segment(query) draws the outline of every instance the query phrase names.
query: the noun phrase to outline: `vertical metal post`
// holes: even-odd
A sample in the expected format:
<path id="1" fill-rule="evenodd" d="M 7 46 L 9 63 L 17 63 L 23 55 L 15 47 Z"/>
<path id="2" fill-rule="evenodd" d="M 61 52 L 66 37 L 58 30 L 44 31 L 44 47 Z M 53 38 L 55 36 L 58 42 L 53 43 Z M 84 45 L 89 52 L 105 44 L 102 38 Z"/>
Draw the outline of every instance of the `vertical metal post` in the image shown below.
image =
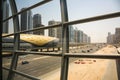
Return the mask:
<path id="1" fill-rule="evenodd" d="M 120 80 L 120 59 L 116 59 L 116 63 L 117 71 L 118 80 Z"/>
<path id="2" fill-rule="evenodd" d="M 69 58 L 64 56 L 64 53 L 69 53 L 69 30 L 68 25 L 62 25 L 62 55 L 61 68 L 61 75 L 60 80 L 67 80 L 68 73 L 68 69 L 69 65 L 68 67 L 69 63 Z M 67 5 L 66 0 L 60 0 L 61 13 L 62 23 L 67 22 L 68 22 L 68 18 Z"/>
<path id="3" fill-rule="evenodd" d="M 53 53 L 55 50 L 53 46 L 53 48 Z"/>
<path id="4" fill-rule="evenodd" d="M 0 42 L 2 42 L 2 33 L 3 21 L 3 0 L 0 0 L 0 35 L 1 39 L 0 37 Z M 1 70 L 0 73 L 0 80 L 2 80 L 2 50 L 0 48 L 0 58 L 1 56 L 0 61 Z M 2 48 L 2 43 L 0 43 L 0 47 Z"/>
<path id="5" fill-rule="evenodd" d="M 8 76 L 7 80 L 13 80 L 14 78 L 15 73 L 11 70 L 18 68 L 17 67 L 18 58 L 18 54 L 16 53 L 15 53 L 13 55 L 11 64 Z M 14 16 L 16 17 L 13 17 L 14 31 L 14 33 L 19 32 L 19 21 L 18 16 Z M 15 34 L 14 37 L 14 51 L 19 49 L 19 41 L 20 35 L 19 34 Z M 17 14 L 17 9 L 16 5 L 15 0 L 9 0 L 12 12 L 12 14 L 13 16 L 16 12 Z"/>

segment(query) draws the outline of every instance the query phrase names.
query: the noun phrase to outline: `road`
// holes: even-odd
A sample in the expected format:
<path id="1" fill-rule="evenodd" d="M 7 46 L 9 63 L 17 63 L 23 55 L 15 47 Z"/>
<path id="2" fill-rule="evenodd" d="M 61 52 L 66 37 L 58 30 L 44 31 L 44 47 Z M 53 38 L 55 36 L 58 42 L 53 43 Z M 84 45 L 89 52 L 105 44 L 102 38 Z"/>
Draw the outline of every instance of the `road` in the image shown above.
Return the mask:
<path id="1" fill-rule="evenodd" d="M 46 56 L 34 55 L 28 54 L 30 55 L 23 55 L 19 57 L 18 63 L 17 70 L 33 76 L 38 77 L 45 75 L 47 73 L 57 69 L 61 67 L 61 58 L 59 57 L 52 57 Z M 89 52 L 94 52 L 99 49 L 97 45 L 97 48 L 94 44 L 92 47 L 89 45 L 85 46 L 76 48 L 78 49 L 73 49 L 72 52 L 80 52 L 84 51 L 84 53 L 88 52 L 87 50 L 91 50 Z M 3 59 L 3 66 L 7 67 L 9 68 L 11 60 L 11 57 L 6 57 L 4 58 Z M 29 79 L 22 77 L 18 75 L 16 75 L 15 78 L 15 80 L 29 80 Z M 8 72 L 9 71 L 3 70 L 3 80 L 7 80 L 6 79 Z M 76 58 L 70 58 L 70 62 L 72 62 L 78 59 Z M 27 61 L 30 63 L 26 64 L 22 64 L 21 65 L 22 61 Z"/>
<path id="2" fill-rule="evenodd" d="M 32 56 L 28 55 L 28 57 L 26 54 L 26 57 L 23 57 L 19 59 L 17 69 L 18 70 L 20 71 L 36 77 L 39 77 L 45 74 L 54 70 L 58 68 L 60 68 L 61 64 L 61 58 L 59 57 L 47 57 L 49 56 L 45 57 L 41 56 L 31 55 Z M 15 80 L 29 80 L 29 79 L 22 77 L 18 75 L 16 75 Z M 7 75 L 7 71 L 3 70 L 3 80 L 6 80 Z M 25 60 L 30 62 L 27 64 L 20 64 L 22 63 L 20 62 Z M 9 64 L 11 63 L 5 63 L 4 65 L 5 67 L 9 67 Z M 78 58 L 73 58 L 75 59 L 70 59 L 70 62 L 72 62 Z M 10 58 L 9 59 L 10 61 Z"/>

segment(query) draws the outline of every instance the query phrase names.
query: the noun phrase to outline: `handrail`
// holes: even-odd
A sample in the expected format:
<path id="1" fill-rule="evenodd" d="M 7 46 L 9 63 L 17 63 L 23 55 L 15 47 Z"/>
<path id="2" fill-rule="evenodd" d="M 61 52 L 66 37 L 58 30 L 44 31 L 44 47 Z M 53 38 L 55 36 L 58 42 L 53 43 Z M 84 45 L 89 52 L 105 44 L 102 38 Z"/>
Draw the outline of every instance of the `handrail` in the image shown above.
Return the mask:
<path id="1" fill-rule="evenodd" d="M 101 20 L 106 19 L 118 17 L 120 17 L 120 12 L 115 12 L 117 13 L 113 13 L 102 15 L 97 16 L 89 18 L 81 19 L 67 22 L 62 23 L 65 25 L 72 25 L 81 23 L 85 23 L 93 21 Z M 6 37 L 16 34 L 29 32 L 38 30 L 42 29 L 46 29 L 58 27 L 62 26 L 61 22 L 60 24 L 52 25 L 42 27 L 34 28 L 30 30 L 26 30 L 15 33 L 13 33 L 6 35 L 5 35 L 1 37 Z"/>
<path id="2" fill-rule="evenodd" d="M 84 58 L 90 58 L 103 59 L 120 59 L 120 55 L 118 54 L 108 54 L 110 53 L 106 54 L 95 54 L 89 53 L 91 54 L 85 53 L 73 53 L 75 54 L 71 53 L 65 53 L 65 56 L 70 57 L 74 57 L 79 58 L 77 57 L 81 58 L 79 57 Z"/>
<path id="3" fill-rule="evenodd" d="M 31 6 L 15 14 L 9 17 L 2 21 L 4 22 L 14 17 L 15 16 L 16 16 L 24 12 L 37 7 L 51 1 L 53 0 L 44 0 Z"/>
<path id="4" fill-rule="evenodd" d="M 75 54 L 71 53 L 65 53 L 64 56 L 68 57 L 72 57 L 79 58 L 77 57 L 86 58 L 90 58 L 103 59 L 120 59 L 120 55 L 118 54 L 108 54 L 110 53 L 106 54 L 100 54 L 86 53 L 73 53 Z M 62 54 L 57 52 L 41 52 L 29 51 L 31 52 L 27 51 L 22 51 L 16 50 L 18 51 L 13 51 L 16 52 L 18 54 L 28 54 L 41 55 L 53 56 L 60 57 L 62 56 Z"/>
<path id="5" fill-rule="evenodd" d="M 20 75 L 33 80 L 41 80 L 35 77 L 22 72 L 16 70 L 12 70 L 13 72 Z M 9 71 L 10 69 L 6 67 L 2 67 L 2 69 L 7 70 Z"/>
<path id="6" fill-rule="evenodd" d="M 58 57 L 62 56 L 61 53 L 53 52 L 41 52 L 29 51 L 31 52 L 27 51 L 14 51 L 18 54 L 30 54 L 41 55 L 54 56 L 58 56 Z"/>
<path id="7" fill-rule="evenodd" d="M 11 36 L 15 34 L 24 33 L 34 31 L 42 29 L 48 29 L 53 27 L 53 28 L 62 26 L 60 25 L 62 24 L 57 24 L 55 25 L 51 25 L 42 27 L 34 28 L 30 30 L 26 30 L 14 33 L 4 35 L 1 37 L 6 37 Z"/>
<path id="8" fill-rule="evenodd" d="M 90 58 L 103 59 L 120 59 L 120 55 L 118 54 L 109 54 L 111 53 L 105 54 L 101 54 L 87 53 L 73 53 L 75 54 L 71 53 L 65 53 L 64 56 L 68 57 L 72 57 L 79 58 L 77 57 L 86 58 Z M 53 56 L 60 57 L 63 55 L 61 53 L 51 52 L 41 52 L 29 51 L 31 52 L 27 51 L 14 51 L 18 54 L 29 54 L 42 55 Z"/>
<path id="9" fill-rule="evenodd" d="M 74 20 L 74 21 L 63 23 L 66 25 L 71 25 L 81 23 L 85 23 L 93 21 L 92 22 L 94 21 L 107 19 L 111 18 L 120 17 L 120 12 L 114 12 L 116 13 L 111 13 L 97 16 L 84 19 Z"/>

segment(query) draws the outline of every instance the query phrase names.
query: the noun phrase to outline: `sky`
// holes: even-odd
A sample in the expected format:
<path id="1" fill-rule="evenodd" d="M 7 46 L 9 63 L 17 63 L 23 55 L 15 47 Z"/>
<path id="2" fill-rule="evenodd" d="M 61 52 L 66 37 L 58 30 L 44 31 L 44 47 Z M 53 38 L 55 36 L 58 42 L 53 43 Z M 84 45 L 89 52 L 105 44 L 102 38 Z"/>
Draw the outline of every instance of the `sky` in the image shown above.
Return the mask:
<path id="1" fill-rule="evenodd" d="M 81 19 L 87 18 L 95 16 L 117 12 L 120 12 L 120 0 L 67 0 L 68 11 L 69 21 L 71 21 Z M 109 31 L 110 32 L 113 34 L 115 33 L 115 28 L 120 28 L 120 17 L 116 18 L 114 18 L 103 20 L 97 21 L 86 23 L 79 24 L 75 25 L 72 26 L 77 27 L 77 29 L 81 30 L 85 33 L 91 37 L 91 42 L 106 42 L 106 38 Z M 42 24 L 46 25 L 46 26 L 48 25 L 48 21 L 53 20 L 57 21 L 61 21 L 61 17 L 60 6 L 59 0 L 54 0 L 41 6 L 31 10 L 32 11 L 32 15 L 37 14 L 37 13 L 41 14 L 42 18 Z M 18 11 L 19 11 L 24 7 L 28 7 L 38 2 L 43 1 L 41 0 L 15 0 L 17 4 Z M 9 31 L 12 32 L 13 30 L 12 26 Z"/>

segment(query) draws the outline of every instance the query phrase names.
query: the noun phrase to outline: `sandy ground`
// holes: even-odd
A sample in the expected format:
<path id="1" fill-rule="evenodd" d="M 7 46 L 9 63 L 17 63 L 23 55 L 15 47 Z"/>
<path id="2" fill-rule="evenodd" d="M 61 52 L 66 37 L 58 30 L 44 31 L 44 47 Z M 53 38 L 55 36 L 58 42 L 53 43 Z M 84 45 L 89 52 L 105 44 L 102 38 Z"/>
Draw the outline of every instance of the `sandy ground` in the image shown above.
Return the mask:
<path id="1" fill-rule="evenodd" d="M 116 49 L 119 51 L 120 53 L 120 47 Z"/>
<path id="2" fill-rule="evenodd" d="M 117 73 L 116 70 L 115 60 L 97 59 L 79 59 L 75 61 L 69 65 L 68 80 L 118 80 L 116 73 Z M 112 53 L 116 54 L 117 52 L 116 53 L 116 48 L 112 46 L 108 45 L 109 46 L 105 47 L 98 51 L 93 54 L 112 54 Z M 51 71 L 49 75 L 43 76 L 45 77 L 41 80 L 60 80 L 60 71 L 56 70 L 52 72 Z"/>

